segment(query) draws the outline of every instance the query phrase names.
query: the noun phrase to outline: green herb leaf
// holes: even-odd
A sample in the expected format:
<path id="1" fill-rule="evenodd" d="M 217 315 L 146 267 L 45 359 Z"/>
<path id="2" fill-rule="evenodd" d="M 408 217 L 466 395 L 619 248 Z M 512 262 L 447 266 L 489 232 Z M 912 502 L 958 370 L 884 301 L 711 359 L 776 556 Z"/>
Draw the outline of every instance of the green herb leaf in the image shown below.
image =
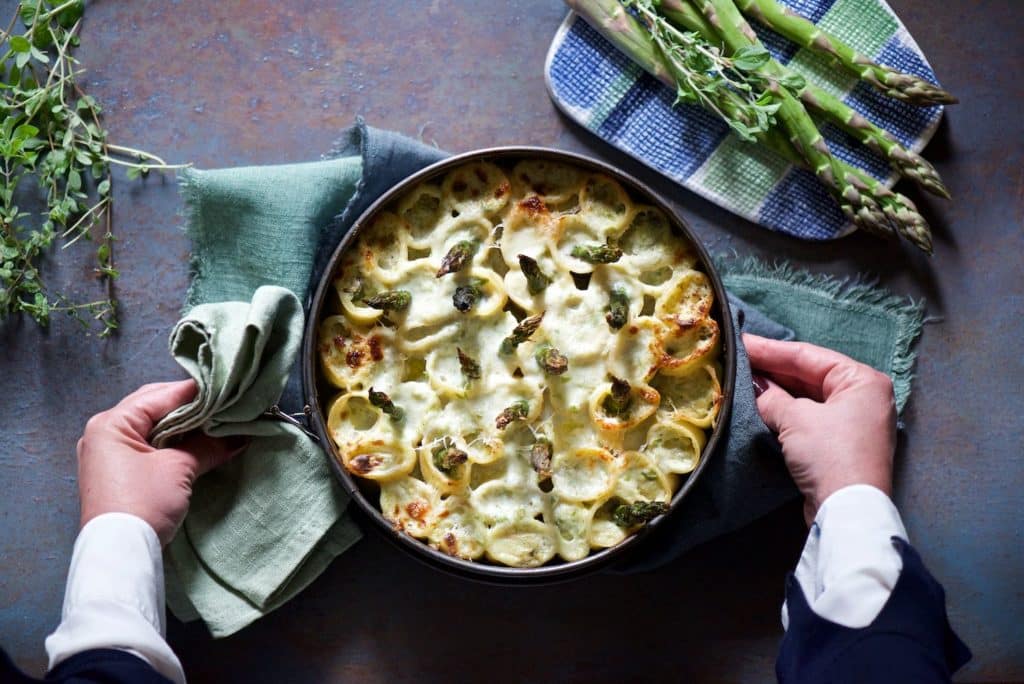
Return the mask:
<path id="1" fill-rule="evenodd" d="M 806 87 L 806 81 L 803 76 L 794 72 L 791 72 L 779 79 L 780 85 L 790 91 L 795 95 L 799 95 Z"/>
<path id="2" fill-rule="evenodd" d="M 732 58 L 732 64 L 735 69 L 746 72 L 752 72 L 764 66 L 771 58 L 770 54 L 763 46 L 757 45 L 744 46 L 735 53 Z"/>
<path id="3" fill-rule="evenodd" d="M 31 49 L 31 43 L 25 37 L 18 35 L 20 36 L 12 36 L 8 42 L 11 50 L 17 53 L 29 53 Z"/>

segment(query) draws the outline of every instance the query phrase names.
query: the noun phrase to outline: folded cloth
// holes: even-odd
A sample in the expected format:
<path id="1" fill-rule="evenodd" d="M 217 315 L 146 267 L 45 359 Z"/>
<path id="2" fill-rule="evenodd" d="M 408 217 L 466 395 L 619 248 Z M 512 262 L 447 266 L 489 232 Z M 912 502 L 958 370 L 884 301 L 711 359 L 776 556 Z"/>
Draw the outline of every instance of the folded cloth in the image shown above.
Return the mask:
<path id="1" fill-rule="evenodd" d="M 305 299 L 310 282 L 316 282 L 331 251 L 360 213 L 398 180 L 446 155 L 442 152 L 396 134 L 372 129 L 359 122 L 344 135 L 333 159 L 307 164 L 203 171 L 191 169 L 182 172 L 182 190 L 188 210 L 187 232 L 193 240 L 195 276 L 186 302 L 191 306 L 224 299 L 248 299 L 260 285 L 282 285 Z M 256 459 L 252 448 L 225 472 L 207 475 L 199 482 L 190 516 L 168 552 L 168 602 L 179 619 L 202 617 L 216 637 L 230 634 L 283 602 L 309 582 L 344 548 L 347 532 L 335 538 L 333 525 L 319 538 L 300 523 L 307 499 L 335 488 L 320 452 L 315 460 L 304 451 L 305 443 L 289 429 L 293 442 L 261 445 L 263 468 L 244 483 L 237 480 Z M 764 514 L 797 494 L 777 454 L 755 447 L 772 439 L 756 413 L 749 373 L 743 353 L 728 440 L 684 509 L 675 517 L 675 532 L 642 547 L 632 560 L 634 569 L 662 564 L 700 542 L 736 528 Z M 812 300 L 843 300 L 842 288 L 831 282 L 808 283 L 788 271 L 774 273 L 761 265 L 743 262 L 735 270 L 737 277 L 758 267 L 755 287 L 737 278 L 740 295 L 758 294 L 757 282 L 771 283 L 773 296 L 753 302 L 767 314 L 736 302 L 736 323 L 772 336 L 817 340 L 836 322 L 819 306 L 820 316 L 804 319 L 798 314 Z M 865 348 L 871 355 L 853 355 L 886 371 L 899 356 L 905 376 L 909 371 L 909 344 L 920 329 L 920 316 L 899 317 L 884 294 L 863 289 L 856 305 L 838 306 L 834 312 L 859 339 L 889 341 Z M 280 402 L 285 409 L 298 409 L 303 404 L 294 369 Z M 294 514 L 301 518 L 294 529 L 268 523 Z M 301 467 L 309 470 L 302 488 L 294 488 L 290 478 Z M 275 554 L 270 562 L 268 547 L 294 544 L 298 550 Z M 279 563 L 276 572 L 239 573 Z M 316 514 L 314 532 L 323 531 L 325 518 Z M 218 524 L 217 516 L 227 516 L 235 522 Z M 196 515 L 207 515 L 205 522 L 191 521 Z M 236 326 L 252 318 L 235 317 Z"/>
<path id="2" fill-rule="evenodd" d="M 167 445 L 177 436 L 198 428 L 215 437 L 242 435 L 252 438 L 245 454 L 195 482 L 189 515 L 165 552 L 168 602 L 179 619 L 202 616 L 215 636 L 228 635 L 285 602 L 321 573 L 332 559 L 361 537 L 358 529 L 344 514 L 348 499 L 334 482 L 319 445 L 294 425 L 262 417 L 265 410 L 279 400 L 299 350 L 303 331 L 303 310 L 297 296 L 283 287 L 261 286 L 249 302 L 223 302 L 197 305 L 173 328 L 170 339 L 171 354 L 198 383 L 197 398 L 167 415 L 155 427 L 150 439 L 157 448 Z"/>

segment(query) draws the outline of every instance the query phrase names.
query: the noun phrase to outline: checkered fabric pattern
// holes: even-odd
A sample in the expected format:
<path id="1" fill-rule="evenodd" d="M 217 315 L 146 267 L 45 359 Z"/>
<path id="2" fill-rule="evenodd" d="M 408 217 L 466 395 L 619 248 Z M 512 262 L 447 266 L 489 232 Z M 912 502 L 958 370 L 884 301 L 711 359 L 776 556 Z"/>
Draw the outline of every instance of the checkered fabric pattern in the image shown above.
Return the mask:
<path id="1" fill-rule="evenodd" d="M 816 241 L 837 238 L 853 230 L 829 193 L 809 171 L 795 167 L 770 150 L 742 141 L 722 122 L 696 105 L 673 106 L 675 93 L 634 64 L 581 19 L 571 12 L 560 28 L 549 51 L 545 71 L 552 99 L 569 117 L 608 142 L 703 197 L 755 223 L 777 231 Z M 919 152 L 933 135 L 941 117 L 942 106 L 918 107 L 888 98 L 815 54 L 752 22 L 766 48 L 779 60 L 838 97 L 861 114 L 888 131 L 909 148 Z M 935 75 L 915 42 L 888 5 L 881 0 L 781 0 L 785 4 L 880 63 L 936 81 Z M 897 180 L 888 163 L 832 124 L 824 124 L 821 130 L 835 156 L 892 185 Z"/>

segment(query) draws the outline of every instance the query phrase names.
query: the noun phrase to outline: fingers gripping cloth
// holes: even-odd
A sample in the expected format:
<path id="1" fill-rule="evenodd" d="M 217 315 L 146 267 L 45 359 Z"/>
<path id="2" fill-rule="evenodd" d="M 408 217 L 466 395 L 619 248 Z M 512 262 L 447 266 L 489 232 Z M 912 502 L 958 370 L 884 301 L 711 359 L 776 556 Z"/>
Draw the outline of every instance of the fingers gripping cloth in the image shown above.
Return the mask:
<path id="1" fill-rule="evenodd" d="M 171 354 L 198 384 L 196 399 L 167 415 L 157 424 L 150 439 L 160 448 L 184 433 L 198 429 L 213 437 L 248 436 L 252 440 L 245 453 L 195 482 L 189 515 L 165 553 L 169 605 L 180 619 L 202 617 L 215 637 L 230 634 L 288 600 L 322 572 L 331 560 L 359 538 L 359 531 L 344 514 L 348 499 L 333 480 L 319 446 L 297 426 L 263 417 L 264 411 L 279 401 L 300 346 L 303 323 L 302 305 L 290 290 L 266 285 L 257 289 L 250 302 L 227 302 L 197 305 L 174 327 L 170 339 Z"/>

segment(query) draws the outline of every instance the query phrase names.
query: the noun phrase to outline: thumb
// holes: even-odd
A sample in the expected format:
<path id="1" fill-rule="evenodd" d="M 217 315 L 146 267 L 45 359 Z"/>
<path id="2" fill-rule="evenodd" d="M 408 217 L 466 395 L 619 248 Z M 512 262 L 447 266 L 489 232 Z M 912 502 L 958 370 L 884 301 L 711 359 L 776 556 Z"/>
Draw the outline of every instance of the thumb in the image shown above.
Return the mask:
<path id="1" fill-rule="evenodd" d="M 153 426 L 162 418 L 173 410 L 192 400 L 196 396 L 197 386 L 194 380 L 189 379 L 182 381 L 152 384 L 144 386 L 121 401 L 112 411 L 122 414 L 130 427 L 141 439 L 146 439 Z"/>
<path id="2" fill-rule="evenodd" d="M 756 376 L 755 387 L 765 387 L 756 398 L 757 409 L 768 428 L 776 433 L 781 433 L 783 426 L 783 417 L 790 404 L 796 400 L 783 388 L 773 381 L 761 376 Z"/>
<path id="3" fill-rule="evenodd" d="M 172 449 L 195 463 L 195 476 L 198 477 L 226 463 L 244 451 L 249 445 L 249 438 L 244 436 L 234 436 L 222 438 L 211 437 L 200 432 L 195 432 Z"/>

